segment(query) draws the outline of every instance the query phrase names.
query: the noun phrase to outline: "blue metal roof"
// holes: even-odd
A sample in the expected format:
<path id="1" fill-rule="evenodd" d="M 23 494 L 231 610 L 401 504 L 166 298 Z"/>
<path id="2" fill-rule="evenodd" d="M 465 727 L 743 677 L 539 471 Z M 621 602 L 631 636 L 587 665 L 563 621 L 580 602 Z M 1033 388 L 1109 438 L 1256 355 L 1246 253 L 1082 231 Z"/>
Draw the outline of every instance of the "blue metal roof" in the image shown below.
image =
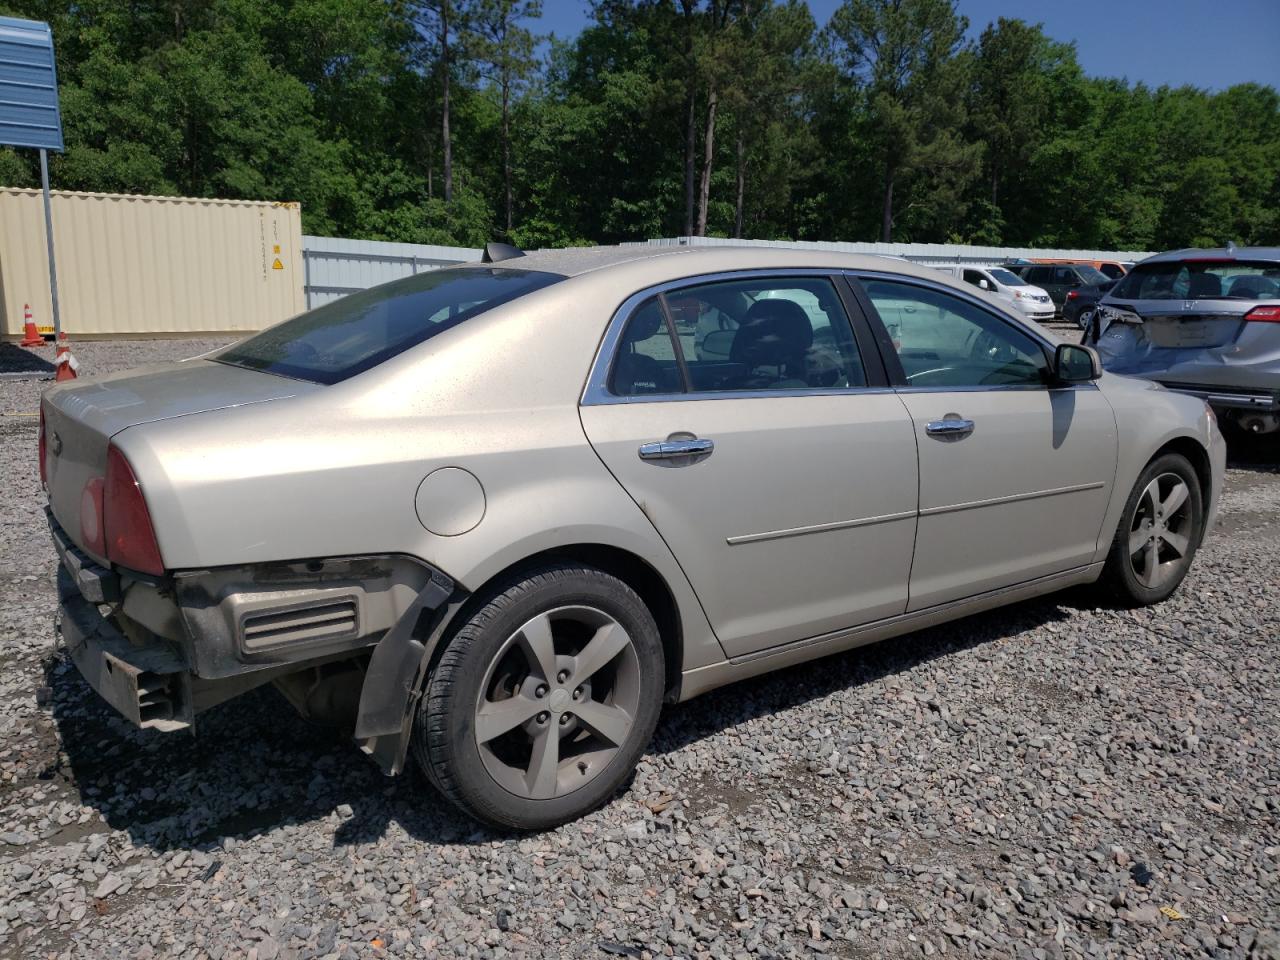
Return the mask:
<path id="1" fill-rule="evenodd" d="M 64 147 L 58 98 L 52 34 L 48 23 L 4 17 L 0 17 L 0 145 L 39 148 L 62 151 Z"/>

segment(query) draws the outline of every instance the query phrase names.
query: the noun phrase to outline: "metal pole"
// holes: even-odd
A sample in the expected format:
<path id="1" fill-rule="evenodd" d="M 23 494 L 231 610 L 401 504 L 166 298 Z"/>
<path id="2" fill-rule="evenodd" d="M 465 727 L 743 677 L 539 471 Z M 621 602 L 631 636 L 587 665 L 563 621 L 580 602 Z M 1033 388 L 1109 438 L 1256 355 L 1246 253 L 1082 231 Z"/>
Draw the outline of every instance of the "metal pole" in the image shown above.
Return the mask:
<path id="1" fill-rule="evenodd" d="M 40 158 L 48 258 L 55 345 L 60 338 L 61 330 L 53 231 L 47 158 L 47 152 L 43 147 L 40 151 Z"/>
<path id="2" fill-rule="evenodd" d="M 304 283 L 305 309 L 310 310 L 312 306 L 312 294 L 311 275 L 310 250 L 304 248 L 302 253 L 304 264 Z"/>

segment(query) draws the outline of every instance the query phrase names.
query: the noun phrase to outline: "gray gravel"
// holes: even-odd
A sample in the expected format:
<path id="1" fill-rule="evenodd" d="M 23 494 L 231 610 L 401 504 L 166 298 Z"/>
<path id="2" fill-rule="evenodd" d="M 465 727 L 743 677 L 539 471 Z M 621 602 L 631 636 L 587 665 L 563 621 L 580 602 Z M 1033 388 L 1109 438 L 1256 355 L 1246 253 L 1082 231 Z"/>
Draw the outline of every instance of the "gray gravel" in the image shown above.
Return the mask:
<path id="1" fill-rule="evenodd" d="M 198 737 L 135 732 L 101 703 L 54 647 L 54 561 L 43 523 L 34 464 L 36 383 L 1 382 L 0 685 L 0 958 L 484 956 L 909 957 L 940 954 L 1030 958 L 1093 956 L 1280 957 L 1280 439 L 1236 450 L 1220 522 L 1179 595 L 1159 608 L 1132 612 L 1096 608 L 1086 592 L 1034 601 L 729 688 L 668 711 L 632 785 L 602 811 L 546 835 L 498 836 L 453 812 L 418 775 L 387 781 L 352 747 L 306 725 L 269 689 L 227 704 L 202 717 Z M 76 354 L 93 371 L 198 353 L 214 344 L 154 341 L 81 344 Z"/>

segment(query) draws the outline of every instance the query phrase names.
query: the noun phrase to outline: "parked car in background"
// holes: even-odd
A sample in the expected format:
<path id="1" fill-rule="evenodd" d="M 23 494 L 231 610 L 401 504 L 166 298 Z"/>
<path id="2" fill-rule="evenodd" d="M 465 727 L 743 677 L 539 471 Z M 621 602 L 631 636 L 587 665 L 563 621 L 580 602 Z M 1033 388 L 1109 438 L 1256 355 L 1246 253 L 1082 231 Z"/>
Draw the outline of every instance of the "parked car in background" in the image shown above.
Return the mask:
<path id="1" fill-rule="evenodd" d="M 1055 305 L 1057 312 L 1061 313 L 1069 291 L 1104 282 L 1110 278 L 1091 265 L 1071 263 L 1067 264 L 1045 264 L 1035 263 L 1021 267 L 1019 274 L 1025 281 L 1043 288 L 1049 295 Z"/>
<path id="2" fill-rule="evenodd" d="M 1110 279 L 1104 282 L 1068 289 L 1062 310 L 1063 319 L 1087 330 L 1097 304 L 1106 293 L 1114 286 L 1117 281 Z"/>
<path id="3" fill-rule="evenodd" d="M 1102 372 L 1092 349 L 1057 341 L 995 300 L 923 266 L 874 257 L 805 250 L 714 247 L 579 249 L 530 253 L 491 247 L 483 263 L 433 270 L 350 295 L 192 361 L 52 385 L 41 398 L 39 460 L 60 567 L 61 631 L 70 656 L 91 686 L 138 727 L 189 730 L 201 710 L 271 682 L 306 716 L 350 725 L 357 742 L 388 774 L 402 770 L 408 750 L 443 795 L 488 824 L 541 829 L 575 818 L 613 797 L 646 749 L 663 705 L 751 676 L 1062 588 L 1099 581 L 1124 604 L 1156 604 L 1178 589 L 1213 518 L 1224 480 L 1225 446 L 1203 401 Z"/>
<path id="4" fill-rule="evenodd" d="M 1110 279 L 1116 279 L 1125 275 L 1134 264 L 1127 261 L 1099 260 L 1064 258 L 1036 258 L 1031 262 L 1043 264 L 1071 264 L 1091 266 Z"/>
<path id="5" fill-rule="evenodd" d="M 1280 430 L 1280 248 L 1228 248 L 1222 249 L 1191 249 L 1164 253 L 1142 261 L 1100 301 L 1097 347 L 1108 370 L 1155 380 L 1170 389 L 1205 398 L 1222 419 L 1256 435 Z"/>
<path id="6" fill-rule="evenodd" d="M 999 266 L 945 265 L 936 268 L 979 289 L 984 290 L 1009 303 L 1019 312 L 1036 321 L 1052 320 L 1055 312 L 1053 303 L 1045 291 L 1029 284 L 1014 272 Z"/>

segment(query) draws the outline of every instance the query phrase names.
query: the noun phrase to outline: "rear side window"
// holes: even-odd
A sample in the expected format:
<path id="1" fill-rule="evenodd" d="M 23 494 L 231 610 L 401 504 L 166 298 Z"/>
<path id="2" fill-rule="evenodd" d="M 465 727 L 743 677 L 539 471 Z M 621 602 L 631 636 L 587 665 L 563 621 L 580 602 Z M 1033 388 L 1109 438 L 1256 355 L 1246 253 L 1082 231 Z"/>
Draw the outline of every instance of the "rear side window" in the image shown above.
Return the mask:
<path id="1" fill-rule="evenodd" d="M 427 272 L 352 294 L 276 325 L 209 358 L 217 361 L 321 384 L 332 384 L 359 374 L 448 329 L 497 306 L 564 279 L 558 274 L 510 269 L 478 268 L 451 268 Z"/>
<path id="2" fill-rule="evenodd" d="M 610 376 L 609 390 L 616 395 L 627 396 L 678 393 L 683 391 L 683 382 L 677 359 L 676 349 L 659 302 L 656 296 L 642 305 L 633 313 L 624 330 L 618 346 Z"/>
<path id="3" fill-rule="evenodd" d="M 1045 283 L 1050 282 L 1052 271 L 1050 267 L 1031 267 L 1024 275 L 1028 282 L 1034 284 Z"/>
<path id="4" fill-rule="evenodd" d="M 646 301 L 632 314 L 622 332 L 610 372 L 609 391 L 618 396 L 699 392 L 827 390 L 866 386 L 866 375 L 849 320 L 833 284 L 825 278 L 774 278 L 714 282 L 682 288 Z"/>

